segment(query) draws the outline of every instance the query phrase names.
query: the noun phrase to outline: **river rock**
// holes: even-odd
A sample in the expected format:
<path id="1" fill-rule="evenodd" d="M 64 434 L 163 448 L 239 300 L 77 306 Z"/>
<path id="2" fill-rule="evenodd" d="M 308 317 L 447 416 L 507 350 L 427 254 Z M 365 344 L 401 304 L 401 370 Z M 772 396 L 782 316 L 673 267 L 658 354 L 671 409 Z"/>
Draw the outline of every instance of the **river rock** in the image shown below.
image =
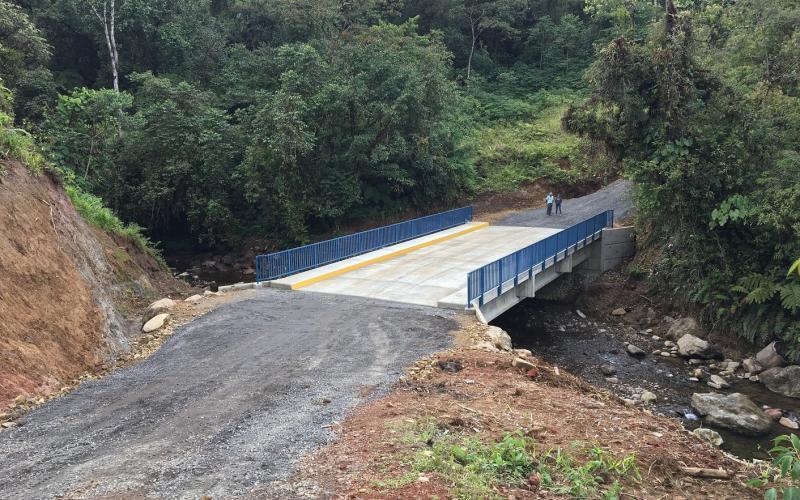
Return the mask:
<path id="1" fill-rule="evenodd" d="M 520 357 L 525 358 L 533 358 L 533 355 L 531 351 L 527 349 L 514 349 L 513 352 Z"/>
<path id="2" fill-rule="evenodd" d="M 786 417 L 781 417 L 778 422 L 784 427 L 791 429 L 796 430 L 800 428 L 800 425 L 796 422 Z"/>
<path id="3" fill-rule="evenodd" d="M 769 408 L 764 410 L 764 413 L 775 421 L 776 421 L 780 420 L 783 416 L 783 412 L 781 409 L 775 408 Z"/>
<path id="4" fill-rule="evenodd" d="M 610 364 L 602 364 L 599 368 L 603 375 L 607 377 L 612 377 L 617 374 L 617 368 Z"/>
<path id="5" fill-rule="evenodd" d="M 705 373 L 703 369 L 701 368 L 696 368 L 691 372 L 693 377 L 699 378 L 703 377 Z"/>
<path id="6" fill-rule="evenodd" d="M 625 308 L 620 307 L 613 310 L 611 313 L 612 316 L 623 316 L 628 313 L 627 312 Z"/>
<path id="7" fill-rule="evenodd" d="M 759 374 L 760 380 L 769 390 L 789 397 L 800 398 L 800 366 L 794 365 L 786 367 L 776 367 L 770 368 Z"/>
<path id="8" fill-rule="evenodd" d="M 655 401 L 657 400 L 657 396 L 653 393 L 649 391 L 645 391 L 641 394 L 640 399 L 644 404 L 656 402 Z"/>
<path id="9" fill-rule="evenodd" d="M 508 352 L 512 351 L 513 347 L 511 339 L 508 333 L 498 327 L 491 326 L 486 330 L 485 334 L 489 341 L 493 343 L 500 350 Z"/>
<path id="10" fill-rule="evenodd" d="M 709 393 L 694 393 L 691 400 L 692 405 L 699 414 L 705 417 L 705 423 L 721 427 L 746 435 L 762 435 L 768 433 L 773 421 L 745 395 L 738 393 L 729 394 Z"/>
<path id="11" fill-rule="evenodd" d="M 687 357 L 702 357 L 703 354 L 707 352 L 710 346 L 708 342 L 690 334 L 685 334 L 679 338 L 677 343 L 680 354 Z"/>
<path id="12" fill-rule="evenodd" d="M 720 447 L 724 442 L 722 438 L 719 433 L 711 429 L 701 427 L 693 430 L 692 433 L 708 442 L 717 447 Z"/>
<path id="13" fill-rule="evenodd" d="M 672 321 L 666 335 L 669 338 L 676 341 L 685 335 L 703 336 L 703 332 L 696 321 L 690 317 L 685 317 Z"/>
<path id="14" fill-rule="evenodd" d="M 173 300 L 168 298 L 164 298 L 150 304 L 146 310 L 143 316 L 143 323 L 147 322 L 154 317 L 160 314 L 166 313 L 176 305 L 176 302 Z"/>
<path id="15" fill-rule="evenodd" d="M 722 389 L 730 387 L 729 383 L 725 379 L 719 375 L 714 374 L 709 377 L 707 384 L 708 385 L 713 388 L 718 389 Z"/>
<path id="16" fill-rule="evenodd" d="M 163 327 L 170 317 L 169 314 L 164 313 L 156 316 L 151 319 L 141 328 L 144 333 L 150 333 L 158 330 Z"/>
<path id="17" fill-rule="evenodd" d="M 753 375 L 760 373 L 764 368 L 756 359 L 751 357 L 746 359 L 742 362 L 743 368 L 746 372 L 748 372 Z"/>
<path id="18" fill-rule="evenodd" d="M 632 344 L 628 344 L 626 348 L 627 353 L 630 355 L 637 358 L 642 358 L 646 356 L 646 352 L 641 349 L 638 347 Z"/>
<path id="19" fill-rule="evenodd" d="M 784 366 L 786 363 L 785 359 L 777 352 L 777 342 L 772 342 L 756 354 L 756 361 L 765 369 L 776 367 Z"/>
<path id="20" fill-rule="evenodd" d="M 185 301 L 186 302 L 190 303 L 195 304 L 199 302 L 204 298 L 203 295 L 193 295 L 193 296 L 186 298 Z"/>

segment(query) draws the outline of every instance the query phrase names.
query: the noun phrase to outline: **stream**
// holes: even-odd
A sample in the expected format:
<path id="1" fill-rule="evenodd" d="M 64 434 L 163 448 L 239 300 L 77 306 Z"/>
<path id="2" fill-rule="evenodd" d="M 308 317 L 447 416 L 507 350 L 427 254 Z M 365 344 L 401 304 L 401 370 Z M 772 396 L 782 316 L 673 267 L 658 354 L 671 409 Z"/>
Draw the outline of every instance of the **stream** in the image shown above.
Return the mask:
<path id="1" fill-rule="evenodd" d="M 637 330 L 628 326 L 579 317 L 574 306 L 529 298 L 491 323 L 509 332 L 516 348 L 530 349 L 536 357 L 563 368 L 596 386 L 607 389 L 623 398 L 634 399 L 646 389 L 658 396 L 653 409 L 658 413 L 681 420 L 688 430 L 699 426 L 690 403 L 692 393 L 715 391 L 702 380 L 698 382 L 689 380 L 693 367 L 680 357 L 665 357 L 649 354 L 655 350 L 664 348 L 664 341 L 646 330 Z M 776 423 L 769 435 L 758 437 L 742 436 L 723 429 L 707 426 L 719 432 L 724 440 L 723 449 L 744 459 L 756 458 L 765 459 L 775 437 L 792 432 Z M 731 388 L 722 391 L 728 393 L 737 392 L 747 395 L 756 404 L 787 410 L 795 415 L 800 414 L 800 399 L 788 398 L 767 390 L 762 384 L 730 376 Z M 627 354 L 625 342 L 629 342 L 649 353 L 644 359 L 637 359 Z M 599 368 L 603 364 L 612 365 L 617 371 L 615 377 L 619 382 L 609 381 Z"/>

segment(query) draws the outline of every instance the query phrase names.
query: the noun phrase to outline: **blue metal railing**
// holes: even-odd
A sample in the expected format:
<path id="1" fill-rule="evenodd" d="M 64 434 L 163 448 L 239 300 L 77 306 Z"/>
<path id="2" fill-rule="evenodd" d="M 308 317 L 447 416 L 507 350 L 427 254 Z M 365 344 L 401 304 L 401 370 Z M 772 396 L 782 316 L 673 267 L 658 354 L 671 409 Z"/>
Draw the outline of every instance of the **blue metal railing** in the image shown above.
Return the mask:
<path id="1" fill-rule="evenodd" d="M 473 208 L 469 206 L 345 236 L 300 247 L 256 257 L 256 278 L 258 282 L 277 279 L 409 240 L 470 222 L 473 215 Z"/>
<path id="2" fill-rule="evenodd" d="M 537 268 L 545 269 L 548 260 L 576 245 L 604 228 L 613 226 L 614 214 L 613 210 L 609 210 L 580 223 L 561 231 L 542 240 L 473 271 L 468 274 L 468 307 L 472 308 L 475 300 L 479 300 L 479 305 L 483 305 L 484 296 L 487 292 L 496 291 L 500 294 L 502 285 L 513 280 L 515 286 L 520 275 L 527 272 L 530 277 Z"/>

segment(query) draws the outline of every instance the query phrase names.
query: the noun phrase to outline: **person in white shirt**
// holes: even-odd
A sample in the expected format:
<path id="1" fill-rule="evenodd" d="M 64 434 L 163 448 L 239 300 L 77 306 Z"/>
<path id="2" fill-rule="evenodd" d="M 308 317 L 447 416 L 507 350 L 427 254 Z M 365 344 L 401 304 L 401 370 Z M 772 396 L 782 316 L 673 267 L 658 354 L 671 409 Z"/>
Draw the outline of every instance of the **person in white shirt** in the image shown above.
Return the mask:
<path id="1" fill-rule="evenodd" d="M 549 217 L 552 213 L 553 205 L 554 201 L 554 197 L 551 191 L 547 196 L 546 199 L 547 210 L 547 214 Z"/>

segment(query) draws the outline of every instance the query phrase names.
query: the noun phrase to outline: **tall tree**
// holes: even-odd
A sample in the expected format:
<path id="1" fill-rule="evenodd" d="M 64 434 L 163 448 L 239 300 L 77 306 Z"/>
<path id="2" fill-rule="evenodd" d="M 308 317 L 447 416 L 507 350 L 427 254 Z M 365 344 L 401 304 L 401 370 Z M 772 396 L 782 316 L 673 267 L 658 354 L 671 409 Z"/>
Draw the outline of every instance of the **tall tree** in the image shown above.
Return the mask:
<path id="1" fill-rule="evenodd" d="M 456 3 L 452 11 L 454 17 L 465 24 L 469 32 L 470 48 L 467 63 L 467 70 L 466 79 L 469 80 L 472 70 L 472 63 L 476 48 L 486 32 L 491 30 L 499 32 L 504 35 L 510 35 L 516 32 L 513 23 L 516 17 L 522 13 L 526 3 L 521 0 L 464 0 Z"/>
<path id="2" fill-rule="evenodd" d="M 113 87 L 115 91 L 119 91 L 119 57 L 116 42 L 116 0 L 85 0 L 94 16 L 102 23 L 106 43 L 109 54 L 113 80 Z"/>

